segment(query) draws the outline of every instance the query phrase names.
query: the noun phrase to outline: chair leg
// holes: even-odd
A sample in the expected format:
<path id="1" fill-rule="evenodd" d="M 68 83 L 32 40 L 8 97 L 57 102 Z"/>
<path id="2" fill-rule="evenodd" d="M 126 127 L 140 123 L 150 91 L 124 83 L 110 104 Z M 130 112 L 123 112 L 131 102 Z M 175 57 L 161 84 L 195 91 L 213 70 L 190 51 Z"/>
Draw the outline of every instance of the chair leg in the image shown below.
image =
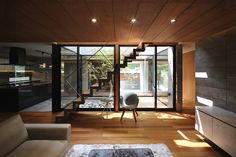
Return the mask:
<path id="1" fill-rule="evenodd" d="M 133 114 L 135 121 L 136 122 L 137 122 L 136 117 L 135 109 L 133 110 Z"/>
<path id="2" fill-rule="evenodd" d="M 109 107 L 109 103 L 108 106 L 111 113 L 112 111 L 112 110 L 110 106 Z"/>
<path id="3" fill-rule="evenodd" d="M 120 121 L 122 121 L 125 111 L 125 110 L 124 108 Z"/>
<path id="4" fill-rule="evenodd" d="M 101 115 L 103 115 L 103 112 L 106 111 L 106 106 L 105 104 L 102 112 Z"/>
<path id="5" fill-rule="evenodd" d="M 135 111 L 135 112 L 137 116 L 139 116 L 136 108 Z"/>

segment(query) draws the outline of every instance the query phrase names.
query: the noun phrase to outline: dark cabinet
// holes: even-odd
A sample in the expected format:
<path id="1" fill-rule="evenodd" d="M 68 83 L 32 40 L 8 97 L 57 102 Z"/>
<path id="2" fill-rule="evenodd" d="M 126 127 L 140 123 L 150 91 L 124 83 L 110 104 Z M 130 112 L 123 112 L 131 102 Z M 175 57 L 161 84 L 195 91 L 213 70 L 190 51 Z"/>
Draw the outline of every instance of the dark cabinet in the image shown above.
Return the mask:
<path id="1" fill-rule="evenodd" d="M 16 87 L 12 86 L 1 87 L 0 90 L 0 98 L 1 102 L 0 111 L 4 111 L 13 112 L 19 111 L 23 109 L 31 106 L 41 102 L 50 98 L 51 98 L 51 83 L 31 83 L 31 84 L 24 86 L 20 86 Z"/>

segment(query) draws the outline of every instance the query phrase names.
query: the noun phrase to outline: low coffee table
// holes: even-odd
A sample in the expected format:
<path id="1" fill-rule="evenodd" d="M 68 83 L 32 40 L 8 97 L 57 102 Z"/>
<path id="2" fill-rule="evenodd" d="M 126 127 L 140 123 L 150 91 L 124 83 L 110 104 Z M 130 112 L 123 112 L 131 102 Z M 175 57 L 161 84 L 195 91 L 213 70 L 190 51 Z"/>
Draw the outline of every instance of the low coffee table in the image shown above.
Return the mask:
<path id="1" fill-rule="evenodd" d="M 89 152 L 89 156 L 87 157 L 154 157 L 152 150 L 148 148 L 137 148 L 131 149 L 133 148 L 129 149 L 131 148 L 127 149 L 93 149 Z"/>

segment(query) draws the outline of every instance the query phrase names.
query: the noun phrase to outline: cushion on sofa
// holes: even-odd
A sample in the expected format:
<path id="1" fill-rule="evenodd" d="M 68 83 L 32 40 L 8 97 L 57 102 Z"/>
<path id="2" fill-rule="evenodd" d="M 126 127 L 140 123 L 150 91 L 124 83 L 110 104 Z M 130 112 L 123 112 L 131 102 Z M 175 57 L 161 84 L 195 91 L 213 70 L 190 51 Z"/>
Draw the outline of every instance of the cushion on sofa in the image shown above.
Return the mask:
<path id="1" fill-rule="evenodd" d="M 22 143 L 28 138 L 28 134 L 23 122 L 20 116 L 19 115 L 15 115 L 17 116 L 14 116 L 1 123 L 0 124 L 0 156 L 4 156 L 10 152 Z"/>
<path id="2" fill-rule="evenodd" d="M 7 157 L 63 157 L 65 154 L 67 149 L 68 143 L 68 141 L 64 140 L 28 140 L 22 144 L 9 154 Z"/>
<path id="3" fill-rule="evenodd" d="M 70 141 L 71 129 L 71 125 L 69 124 L 25 124 L 25 126 L 27 130 L 29 137 L 28 141 L 29 140 L 66 140 Z"/>

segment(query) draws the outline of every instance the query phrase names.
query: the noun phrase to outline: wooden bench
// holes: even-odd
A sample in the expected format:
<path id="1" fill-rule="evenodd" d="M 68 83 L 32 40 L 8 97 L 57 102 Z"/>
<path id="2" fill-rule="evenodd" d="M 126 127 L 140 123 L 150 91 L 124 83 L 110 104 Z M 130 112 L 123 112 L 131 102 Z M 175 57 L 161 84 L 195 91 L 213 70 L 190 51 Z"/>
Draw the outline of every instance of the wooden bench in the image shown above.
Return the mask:
<path id="1" fill-rule="evenodd" d="M 97 83 L 96 83 L 90 86 L 90 96 L 93 96 L 93 90 L 96 89 L 96 92 L 99 88 L 99 84 Z"/>
<path id="2" fill-rule="evenodd" d="M 91 96 L 90 95 L 90 91 L 85 91 L 87 92 L 83 92 L 82 95 L 84 98 L 87 97 Z"/>

